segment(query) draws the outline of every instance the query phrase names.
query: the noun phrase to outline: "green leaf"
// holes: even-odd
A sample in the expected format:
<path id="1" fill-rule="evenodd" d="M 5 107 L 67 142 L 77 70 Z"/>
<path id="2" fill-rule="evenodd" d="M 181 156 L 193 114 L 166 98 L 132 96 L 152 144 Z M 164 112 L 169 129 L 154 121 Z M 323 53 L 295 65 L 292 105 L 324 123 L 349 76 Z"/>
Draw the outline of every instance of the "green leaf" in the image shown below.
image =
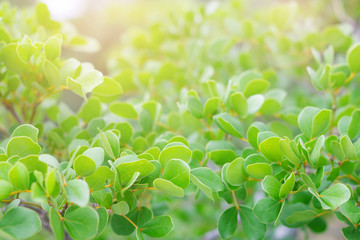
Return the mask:
<path id="1" fill-rule="evenodd" d="M 244 94 L 246 97 L 253 96 L 251 95 L 262 93 L 266 91 L 269 86 L 269 82 L 267 80 L 261 79 L 255 79 L 251 81 L 250 81 L 246 86 L 244 90 Z"/>
<path id="2" fill-rule="evenodd" d="M 259 148 L 262 154 L 268 159 L 273 162 L 279 162 L 282 160 L 283 154 L 280 148 L 280 144 L 279 143 L 281 139 L 278 137 L 270 137 L 266 139 L 259 144 Z"/>
<path id="3" fill-rule="evenodd" d="M 29 70 L 29 68 L 27 64 L 25 64 L 19 56 L 17 52 L 17 45 L 16 43 L 12 43 L 7 45 L 2 49 L 1 58 L 7 69 L 9 71 L 20 74 L 24 72 L 25 71 Z"/>
<path id="4" fill-rule="evenodd" d="M 49 38 L 46 42 L 44 46 L 45 54 L 46 58 L 50 60 L 53 60 L 57 58 L 61 55 L 61 47 L 62 41 L 59 35 L 57 36 L 53 36 Z"/>
<path id="5" fill-rule="evenodd" d="M 148 161 L 144 159 L 141 159 L 143 160 L 139 160 L 130 162 L 119 163 L 116 167 L 120 175 L 121 184 L 124 185 L 126 184 L 130 181 L 132 177 L 135 172 L 139 172 L 141 174 L 138 176 L 138 180 L 139 180 L 143 178 L 152 173 L 155 169 L 154 165 Z M 115 162 L 116 166 L 117 162 Z"/>
<path id="6" fill-rule="evenodd" d="M 138 228 L 136 228 L 136 239 L 139 240 L 144 240 L 143 236 L 142 235 L 141 230 Z"/>
<path id="7" fill-rule="evenodd" d="M 89 188 L 87 183 L 83 180 L 77 179 L 79 180 L 72 180 L 67 182 L 67 186 L 65 187 L 67 196 L 69 202 L 72 202 L 77 205 L 81 207 L 86 207 L 89 201 Z"/>
<path id="8" fill-rule="evenodd" d="M 347 62 L 348 65 L 352 73 L 356 73 L 360 71 L 360 64 L 358 60 L 359 60 L 360 56 L 360 44 L 356 44 L 358 45 L 355 45 L 351 48 L 348 50 L 346 58 Z"/>
<path id="9" fill-rule="evenodd" d="M 86 150 L 81 154 L 90 158 L 96 163 L 96 167 L 100 167 L 102 164 L 104 160 L 104 150 L 102 148 L 98 147 L 93 147 L 95 148 L 90 148 Z"/>
<path id="10" fill-rule="evenodd" d="M 323 202 L 333 210 L 335 209 L 350 199 L 350 192 L 348 188 L 343 184 L 342 183 L 338 183 L 334 185 L 333 185 L 327 189 L 325 191 L 321 192 L 320 197 Z"/>
<path id="11" fill-rule="evenodd" d="M 60 84 L 60 72 L 58 68 L 51 62 L 49 60 L 45 60 L 43 64 L 43 69 L 45 77 L 47 82 L 47 86 L 54 86 L 56 89 Z"/>
<path id="12" fill-rule="evenodd" d="M 315 211 L 311 210 L 304 210 L 302 211 L 296 211 L 294 212 L 286 218 L 286 222 L 289 224 L 298 224 L 296 223 L 302 224 L 307 223 L 313 220 L 317 214 L 316 213 Z"/>
<path id="13" fill-rule="evenodd" d="M 173 230 L 174 227 L 172 219 L 168 216 L 157 216 L 152 219 L 143 225 L 141 227 L 143 233 L 151 237 L 164 237 Z"/>
<path id="14" fill-rule="evenodd" d="M 170 181 L 176 185 L 184 189 L 189 185 L 190 179 L 190 169 L 188 165 L 183 161 L 178 159 L 171 159 L 167 164 L 165 168 L 161 177 L 162 178 Z"/>
<path id="15" fill-rule="evenodd" d="M 8 236 L 12 238 L 19 239 L 26 239 L 31 237 L 38 233 L 42 229 L 41 221 L 37 213 L 30 209 L 23 207 L 13 207 L 15 208 L 8 209 L 3 215 L 0 219 L 0 231 L 4 233 Z"/>
<path id="16" fill-rule="evenodd" d="M 262 179 L 268 175 L 272 175 L 273 173 L 272 167 L 269 164 L 265 163 L 255 163 L 247 166 L 246 169 L 247 174 L 252 177 L 258 179 Z"/>
<path id="17" fill-rule="evenodd" d="M 357 152 L 356 151 L 355 147 L 348 136 L 346 135 L 340 139 L 341 146 L 343 151 L 347 157 L 348 158 L 351 160 L 358 160 Z"/>
<path id="18" fill-rule="evenodd" d="M 100 207 L 96 209 L 97 213 L 99 217 L 99 222 L 97 232 L 97 236 L 101 235 L 105 230 L 108 224 L 108 220 L 109 218 L 108 214 L 107 209 L 103 207 Z"/>
<path id="19" fill-rule="evenodd" d="M 320 110 L 319 108 L 313 107 L 305 107 L 300 113 L 298 116 L 298 124 L 300 129 L 304 134 L 306 136 L 309 138 L 311 138 L 313 129 L 313 119 L 315 116 Z"/>
<path id="20" fill-rule="evenodd" d="M 29 178 L 29 174 L 28 170 L 25 165 L 20 162 L 18 162 L 9 170 L 8 175 L 9 180 L 13 187 L 17 188 L 15 189 L 25 190 L 29 188 L 29 183 L 30 179 Z"/>
<path id="21" fill-rule="evenodd" d="M 101 112 L 101 104 L 98 98 L 92 97 L 83 105 L 79 114 L 82 119 L 86 122 L 90 122 L 93 119 L 100 116 Z"/>
<path id="22" fill-rule="evenodd" d="M 316 187 L 313 181 L 309 176 L 304 173 L 301 173 L 300 175 L 305 184 L 305 186 L 309 188 L 316 189 Z"/>
<path id="23" fill-rule="evenodd" d="M 324 144 L 325 140 L 325 139 L 324 135 L 321 135 L 316 141 L 311 154 L 310 157 L 310 162 L 311 162 L 313 166 L 317 166 L 318 164 L 319 159 L 321 155 L 321 150 Z"/>
<path id="24" fill-rule="evenodd" d="M 291 204 L 285 204 L 285 206 L 283 210 L 280 219 L 281 217 L 281 223 L 285 226 L 291 228 L 297 228 L 306 224 L 313 220 L 316 215 L 316 212 L 312 210 L 308 206 L 301 202 L 297 202 L 299 203 Z M 287 222 L 289 217 L 291 217 L 290 220 L 291 223 Z M 304 216 L 302 216 L 302 213 L 304 213 Z"/>
<path id="25" fill-rule="evenodd" d="M 234 146 L 229 142 L 221 140 L 217 140 L 213 141 L 209 141 L 206 146 L 206 151 L 210 153 L 210 159 L 215 163 L 219 165 L 222 165 L 226 163 L 230 162 L 234 160 L 236 156 Z"/>
<path id="26" fill-rule="evenodd" d="M 111 208 L 115 214 L 120 215 L 124 215 L 128 214 L 129 210 L 129 206 L 125 201 L 121 201 L 117 203 L 116 203 L 111 206 Z"/>
<path id="27" fill-rule="evenodd" d="M 240 122 L 234 117 L 227 113 L 222 113 L 215 115 L 213 118 L 218 127 L 228 134 L 235 136 L 239 138 L 242 138 L 243 134 L 243 130 Z"/>
<path id="28" fill-rule="evenodd" d="M 11 136 L 14 137 L 19 137 L 23 136 L 31 138 L 36 144 L 38 142 L 38 138 L 39 130 L 35 127 L 32 125 L 28 124 L 24 124 L 19 126 L 13 131 Z"/>
<path id="29" fill-rule="evenodd" d="M 265 100 L 264 96 L 260 94 L 250 96 L 247 100 L 248 108 L 248 115 L 250 115 L 254 114 L 259 111 L 263 104 Z"/>
<path id="30" fill-rule="evenodd" d="M 293 190 L 295 183 L 295 177 L 294 173 L 291 173 L 289 177 L 287 179 L 282 185 L 279 192 L 279 196 L 280 198 L 284 198 Z"/>
<path id="31" fill-rule="evenodd" d="M 239 186 L 245 182 L 247 178 L 245 169 L 244 168 L 244 159 L 240 157 L 239 157 L 230 163 L 226 171 L 226 179 L 230 184 L 235 186 Z"/>
<path id="32" fill-rule="evenodd" d="M 121 144 L 128 144 L 131 140 L 133 133 L 133 127 L 127 122 L 123 122 L 115 125 L 115 129 L 119 130 L 121 134 L 120 140 Z"/>
<path id="33" fill-rule="evenodd" d="M 214 171 L 209 168 L 205 167 L 198 167 L 200 168 L 195 168 L 191 170 L 191 175 L 192 175 L 197 178 L 200 182 L 209 187 L 213 190 L 216 191 L 222 191 L 224 187 L 221 179 L 219 175 L 217 175 Z"/>
<path id="34" fill-rule="evenodd" d="M 0 201 L 6 199 L 10 196 L 10 194 L 12 191 L 12 187 L 9 182 L 8 182 L 4 180 L 0 180 Z"/>
<path id="35" fill-rule="evenodd" d="M 106 153 L 113 159 L 115 160 L 120 154 L 120 145 L 118 137 L 111 131 L 110 130 L 104 132 L 100 131 L 100 136 L 101 142 L 104 148 Z"/>
<path id="36" fill-rule="evenodd" d="M 121 193 L 122 195 L 135 183 L 140 175 L 140 172 L 134 172 L 132 176 L 129 180 L 123 188 L 122 186 Z"/>
<path id="37" fill-rule="evenodd" d="M 116 214 L 111 216 L 111 228 L 115 234 L 124 236 L 129 235 L 135 230 L 135 227 L 124 217 Z M 141 208 L 135 210 L 131 212 L 126 215 L 129 219 L 137 225 L 141 227 L 142 226 L 146 223 L 151 220 L 153 216 L 152 211 L 145 207 L 141 207 Z"/>
<path id="38" fill-rule="evenodd" d="M 217 223 L 218 227 L 218 231 L 221 238 L 222 239 L 226 239 L 232 236 L 234 233 L 237 227 L 237 219 L 238 211 L 236 207 L 232 207 L 230 208 L 225 210 L 220 216 Z"/>
<path id="39" fill-rule="evenodd" d="M 203 113 L 203 115 L 209 123 L 212 119 L 214 114 L 216 113 L 220 100 L 219 97 L 212 97 L 207 100 L 204 106 Z"/>
<path id="40" fill-rule="evenodd" d="M 267 128 L 264 123 L 260 122 L 253 122 L 248 129 L 247 134 L 248 140 L 251 145 L 252 146 L 256 149 L 258 149 L 258 133 L 262 131 L 266 131 L 267 129 Z"/>
<path id="41" fill-rule="evenodd" d="M 347 240 L 358 240 L 359 238 L 360 232 L 359 228 L 352 226 L 347 226 L 349 227 L 342 228 L 342 232 L 344 236 Z"/>
<path id="42" fill-rule="evenodd" d="M 299 154 L 297 150 L 296 149 L 296 145 L 295 141 L 290 141 L 290 138 L 280 139 L 279 144 L 280 148 L 283 153 L 289 161 L 295 164 L 300 164 L 301 162 L 301 160 L 298 155 Z"/>
<path id="43" fill-rule="evenodd" d="M 92 175 L 85 177 L 85 181 L 86 181 L 91 191 L 97 191 L 103 189 L 104 189 L 105 184 L 106 180 L 115 178 L 114 177 L 114 172 L 109 169 L 108 167 L 104 166 L 100 166 Z"/>
<path id="44" fill-rule="evenodd" d="M 263 223 L 268 224 L 274 222 L 277 218 L 280 213 L 281 208 L 282 204 L 281 201 L 272 199 L 272 198 L 267 197 L 267 198 L 260 199 L 255 205 L 253 209 L 253 211 L 256 217 Z"/>
<path id="45" fill-rule="evenodd" d="M 352 111 L 350 122 L 347 131 L 347 133 L 350 138 L 350 139 L 354 139 L 360 132 L 360 111 L 359 109 Z"/>
<path id="46" fill-rule="evenodd" d="M 354 200 L 350 200 L 344 203 L 345 204 L 340 205 L 340 210 L 342 214 L 348 218 L 348 221 L 349 219 L 354 226 L 360 222 L 360 210 L 357 206 L 355 201 Z"/>
<path id="47" fill-rule="evenodd" d="M 96 164 L 91 158 L 84 155 L 80 155 L 76 157 L 74 161 L 74 169 L 77 175 L 80 176 L 85 177 L 90 175 L 94 173 L 96 169 Z"/>
<path id="48" fill-rule="evenodd" d="M 106 102 L 112 101 L 115 97 L 116 98 L 123 93 L 123 90 L 120 84 L 121 83 L 119 83 L 113 79 L 108 77 L 104 77 L 104 81 L 99 85 L 93 89 L 92 94 L 95 96 L 99 97 L 100 100 Z"/>
<path id="49" fill-rule="evenodd" d="M 91 239 L 96 235 L 99 222 L 99 217 L 96 211 L 91 207 L 81 207 L 70 211 L 66 211 L 64 216 L 65 220 L 64 221 L 64 225 L 69 234 L 74 240 L 81 239 Z"/>
<path id="50" fill-rule="evenodd" d="M 134 107 L 129 103 L 123 102 L 113 102 L 109 107 L 110 111 L 117 115 L 121 117 L 133 119 L 136 119 L 138 116 L 138 114 Z"/>
<path id="51" fill-rule="evenodd" d="M 168 162 L 172 159 L 180 159 L 187 163 L 190 162 L 192 153 L 190 149 L 185 145 L 182 143 L 177 142 L 173 142 L 166 145 L 159 155 L 159 161 L 164 168 Z"/>
<path id="52" fill-rule="evenodd" d="M 95 70 L 91 70 L 81 75 L 78 78 L 74 79 L 72 77 L 68 77 L 67 80 L 67 85 L 72 91 L 86 99 L 86 94 L 92 91 L 96 86 L 100 85 L 103 81 L 103 76 L 101 72 Z"/>
<path id="53" fill-rule="evenodd" d="M 48 218 L 49 216 L 49 221 L 51 228 L 51 229 L 56 240 L 63 240 L 64 238 L 64 228 L 63 224 L 59 215 L 53 207 L 50 207 L 49 213 Z"/>
<path id="54" fill-rule="evenodd" d="M 241 221 L 241 224 L 248 239 L 252 240 L 259 239 L 263 239 L 265 235 L 266 231 L 266 225 L 260 222 L 254 214 L 251 208 L 247 206 L 240 206 L 239 213 Z"/>
<path id="55" fill-rule="evenodd" d="M 330 126 L 331 118 L 332 111 L 327 109 L 322 109 L 315 115 L 313 119 L 312 126 L 311 137 L 317 137 L 324 133 L 328 130 Z"/>
<path id="56" fill-rule="evenodd" d="M 179 197 L 183 197 L 184 195 L 184 190 L 180 187 L 176 185 L 172 182 L 168 180 L 160 178 L 158 178 L 154 180 L 153 184 L 156 189 L 172 196 Z"/>
<path id="57" fill-rule="evenodd" d="M 280 188 L 282 187 L 282 186 L 279 180 L 275 177 L 271 175 L 269 175 L 265 177 L 261 183 L 262 188 L 265 192 L 269 194 L 269 196 L 273 198 L 274 199 L 279 199 Z"/>
<path id="58" fill-rule="evenodd" d="M 45 180 L 45 187 L 48 195 L 54 198 L 60 193 L 60 187 L 58 181 L 57 183 L 56 169 L 52 169 L 54 170 L 49 170 L 46 175 Z"/>
<path id="59" fill-rule="evenodd" d="M 240 92 L 235 92 L 237 93 L 233 93 L 230 98 L 231 108 L 234 112 L 238 113 L 240 118 L 246 118 L 248 113 L 248 104 L 246 99 L 244 95 Z"/>
<path id="60" fill-rule="evenodd" d="M 307 225 L 310 229 L 312 232 L 317 233 L 321 233 L 327 230 L 327 224 L 326 220 L 322 217 L 317 217 L 314 219 L 309 223 Z"/>
<path id="61" fill-rule="evenodd" d="M 189 111 L 194 117 L 198 118 L 202 118 L 203 116 L 203 107 L 201 102 L 198 98 L 198 97 L 193 96 L 189 96 L 187 99 L 186 106 Z"/>
<path id="62" fill-rule="evenodd" d="M 36 47 L 33 45 L 32 44 L 31 40 L 28 36 L 24 36 L 24 37 L 21 42 L 19 42 L 16 50 L 17 50 L 18 55 L 23 62 L 29 62 L 31 57 L 35 52 L 36 51 Z"/>
<path id="63" fill-rule="evenodd" d="M 9 157 L 12 156 L 19 155 L 17 156 L 24 157 L 32 154 L 39 155 L 41 151 L 41 147 L 29 137 L 21 136 L 17 137 L 12 137 L 8 143 L 6 149 L 6 153 Z"/>

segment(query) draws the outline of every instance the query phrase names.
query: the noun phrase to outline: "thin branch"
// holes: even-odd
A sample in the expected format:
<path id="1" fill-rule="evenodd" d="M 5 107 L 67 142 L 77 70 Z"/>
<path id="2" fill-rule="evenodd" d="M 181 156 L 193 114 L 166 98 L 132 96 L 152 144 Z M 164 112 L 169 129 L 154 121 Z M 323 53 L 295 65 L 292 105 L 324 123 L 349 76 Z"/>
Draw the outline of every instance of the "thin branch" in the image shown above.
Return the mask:
<path id="1" fill-rule="evenodd" d="M 18 114 L 16 112 L 14 108 L 11 103 L 10 104 L 7 100 L 3 99 L 2 102 L 6 109 L 8 110 L 18 123 L 22 123 L 22 121 Z"/>

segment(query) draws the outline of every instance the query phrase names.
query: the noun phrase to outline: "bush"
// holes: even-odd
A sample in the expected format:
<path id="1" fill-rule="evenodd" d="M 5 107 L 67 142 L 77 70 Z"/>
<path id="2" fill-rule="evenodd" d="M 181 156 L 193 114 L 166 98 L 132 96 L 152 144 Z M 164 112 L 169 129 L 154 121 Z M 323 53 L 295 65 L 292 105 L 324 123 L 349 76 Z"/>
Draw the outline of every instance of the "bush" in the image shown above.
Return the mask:
<path id="1" fill-rule="evenodd" d="M 265 9 L 253 10 L 253 4 L 234 0 L 219 5 L 194 3 L 190 11 L 181 11 L 142 30 L 125 32 L 120 45 L 109 57 L 108 76 L 104 76 L 90 63 L 62 57 L 62 49 L 93 50 L 96 45 L 93 39 L 83 36 L 66 24 L 52 20 L 45 4 L 39 4 L 31 9 L 21 10 L 4 3 L 0 6 L 0 76 L 1 123 L 0 172 L 0 237 L 19 239 L 46 236 L 46 229 L 57 239 L 113 239 L 117 235 L 140 239 L 146 236 L 173 239 L 197 238 L 216 228 L 220 238 L 274 239 L 278 225 L 320 233 L 326 230 L 329 216 L 334 215 L 345 224 L 342 233 L 346 239 L 359 239 L 360 153 L 360 117 L 359 98 L 360 46 L 351 32 L 357 25 L 331 24 L 336 16 L 327 14 L 323 21 L 313 21 L 309 27 L 305 20 L 328 11 L 326 7 L 318 9 L 317 4 L 329 1 L 314 1 L 308 5 L 292 3 L 272 5 Z M 84 101 L 79 109 L 67 104 L 63 92 L 79 95 Z"/>

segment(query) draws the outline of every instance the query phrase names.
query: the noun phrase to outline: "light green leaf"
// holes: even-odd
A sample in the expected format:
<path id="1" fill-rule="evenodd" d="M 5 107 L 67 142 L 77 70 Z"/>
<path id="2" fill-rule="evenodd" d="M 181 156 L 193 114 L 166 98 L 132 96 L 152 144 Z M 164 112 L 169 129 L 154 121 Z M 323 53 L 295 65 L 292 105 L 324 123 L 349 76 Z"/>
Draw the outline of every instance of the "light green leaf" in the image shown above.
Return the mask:
<path id="1" fill-rule="evenodd" d="M 17 156 L 24 157 L 33 154 L 38 155 L 36 154 L 40 154 L 41 150 L 41 147 L 29 137 L 21 136 L 17 137 L 12 137 L 8 143 L 6 148 L 6 152 L 9 157 L 12 156 L 19 155 Z"/>
<path id="2" fill-rule="evenodd" d="M 152 219 L 143 225 L 141 227 L 143 233 L 151 237 L 164 237 L 173 230 L 174 227 L 172 219 L 168 216 L 157 216 Z"/>
<path id="3" fill-rule="evenodd" d="M 124 215 L 128 214 L 129 210 L 129 206 L 125 201 L 121 201 L 119 202 L 118 202 L 112 205 L 111 208 L 114 213 L 118 215 Z"/>
<path id="4" fill-rule="evenodd" d="M 4 180 L 0 180 L 0 201 L 6 199 L 10 196 L 10 194 L 12 191 L 12 187 L 10 183 Z"/>
<path id="5" fill-rule="evenodd" d="M 271 175 L 269 175 L 265 177 L 261 183 L 262 188 L 265 192 L 269 194 L 269 196 L 273 198 L 274 199 L 279 199 L 279 195 L 281 186 L 282 186 L 279 180 L 275 177 Z"/>
<path id="6" fill-rule="evenodd" d="M 27 124 L 23 124 L 19 126 L 13 131 L 11 136 L 14 137 L 18 137 L 25 136 L 30 138 L 36 143 L 38 142 L 38 138 L 39 130 L 35 127 L 33 125 Z"/>
<path id="7" fill-rule="evenodd" d="M 218 127 L 228 134 L 235 136 L 239 138 L 242 138 L 243 134 L 243 130 L 240 122 L 234 117 L 227 113 L 222 113 L 215 115 L 213 118 Z"/>
<path id="8" fill-rule="evenodd" d="M 109 107 L 110 111 L 117 115 L 121 117 L 134 119 L 138 117 L 138 114 L 134 107 L 129 103 L 123 102 L 113 102 Z"/>
<path id="9" fill-rule="evenodd" d="M 235 186 L 239 186 L 246 181 L 247 178 L 245 169 L 244 168 L 244 159 L 240 157 L 239 157 L 230 163 L 226 171 L 226 179 L 230 184 Z"/>
<path id="10" fill-rule="evenodd" d="M 99 222 L 99 217 L 97 213 L 93 208 L 89 207 L 81 207 L 83 208 L 78 208 L 71 211 L 66 211 L 64 216 L 65 220 L 64 221 L 64 225 L 69 234 L 74 240 L 91 239 L 96 235 Z"/>
<path id="11" fill-rule="evenodd" d="M 264 177 L 268 175 L 272 175 L 273 173 L 272 167 L 269 164 L 265 163 L 253 163 L 255 164 L 251 164 L 246 167 L 246 171 L 249 175 L 250 176 L 257 179 L 263 179 Z"/>
<path id="12" fill-rule="evenodd" d="M 15 208 L 8 209 L 3 215 L 0 219 L 0 231 L 4 233 L 12 238 L 19 239 L 25 239 L 29 238 L 34 235 L 40 231 L 42 227 L 40 218 L 36 212 L 30 209 L 23 207 L 13 207 Z"/>
<path id="13" fill-rule="evenodd" d="M 164 168 L 168 162 L 172 159 L 180 159 L 187 163 L 191 160 L 192 151 L 185 145 L 182 143 L 177 142 L 173 142 L 166 145 L 159 155 L 159 161 L 162 165 Z"/>
<path id="14" fill-rule="evenodd" d="M 235 92 L 237 93 L 233 93 L 230 98 L 231 108 L 234 112 L 238 113 L 240 118 L 246 118 L 248 113 L 248 105 L 247 100 L 244 95 L 240 92 Z"/>
<path id="15" fill-rule="evenodd" d="M 46 58 L 50 60 L 53 60 L 59 57 L 61 53 L 61 47 L 62 41 L 59 35 L 57 36 L 53 36 L 49 38 L 46 42 L 44 46 L 45 54 Z"/>
<path id="16" fill-rule="evenodd" d="M 132 177 L 135 172 L 139 172 L 140 174 L 138 178 L 139 181 L 141 179 L 152 173 L 155 169 L 154 165 L 148 161 L 144 159 L 140 159 L 142 160 L 135 160 L 137 161 L 119 163 L 116 167 L 120 175 L 121 184 L 124 185 L 126 184 L 130 181 Z M 115 162 L 116 166 L 117 162 Z"/>
<path id="17" fill-rule="evenodd" d="M 76 157 L 74 161 L 74 169 L 77 175 L 80 176 L 85 177 L 90 175 L 94 173 L 96 169 L 96 164 L 93 159 L 87 156 L 81 154 Z"/>
<path id="18" fill-rule="evenodd" d="M 49 221 L 51 228 L 51 229 L 56 240 L 63 240 L 64 238 L 64 228 L 63 224 L 59 215 L 53 207 L 50 207 L 49 213 L 48 218 L 49 216 Z"/>
<path id="19" fill-rule="evenodd" d="M 8 175 L 9 180 L 13 187 L 17 188 L 15 189 L 25 190 L 29 188 L 29 180 L 30 182 L 29 176 L 29 172 L 25 165 L 20 162 L 18 162 L 9 170 Z"/>
<path id="20" fill-rule="evenodd" d="M 101 104 L 98 98 L 92 97 L 83 105 L 79 114 L 82 119 L 86 122 L 90 122 L 93 119 L 100 116 L 101 112 Z"/>
<path id="21" fill-rule="evenodd" d="M 345 185 L 341 183 L 336 183 L 338 184 L 333 185 L 324 191 L 320 193 L 320 199 L 333 210 L 335 209 L 350 199 L 350 191 Z"/>
<path id="22" fill-rule="evenodd" d="M 89 202 L 90 194 L 89 188 L 87 183 L 83 180 L 77 179 L 79 180 L 72 180 L 67 182 L 67 186 L 65 187 L 67 196 L 69 202 L 72 202 L 77 205 L 81 207 L 83 207 L 87 206 L 88 202 Z"/>
<path id="23" fill-rule="evenodd" d="M 311 154 L 310 157 L 310 162 L 311 162 L 313 166 L 317 166 L 319 159 L 321 155 L 321 150 L 324 144 L 325 140 L 325 139 L 324 135 L 321 135 L 316 141 Z"/>
<path id="24" fill-rule="evenodd" d="M 171 159 L 167 164 L 165 168 L 161 177 L 162 178 L 170 181 L 176 185 L 184 189 L 185 188 L 189 185 L 190 179 L 190 169 L 188 165 L 183 161 L 179 159 Z"/>
<path id="25" fill-rule="evenodd" d="M 360 65 L 359 61 L 360 55 L 360 44 L 356 44 L 358 45 L 355 45 L 351 48 L 348 50 L 346 58 L 347 62 L 348 65 L 352 73 L 356 73 L 360 71 Z"/>
<path id="26" fill-rule="evenodd" d="M 184 195 L 184 190 L 180 187 L 176 185 L 172 182 L 168 180 L 159 178 L 158 178 L 154 180 L 153 184 L 156 189 L 172 196 L 179 197 L 183 197 Z"/>
<path id="27" fill-rule="evenodd" d="M 294 173 L 291 173 L 290 175 L 282 185 L 279 192 L 279 196 L 280 198 L 284 198 L 293 190 L 295 183 L 295 177 Z"/>
<path id="28" fill-rule="evenodd" d="M 279 162 L 282 160 L 283 154 L 280 148 L 280 144 L 279 143 L 281 139 L 278 137 L 270 137 L 266 139 L 259 144 L 259 148 L 262 154 L 268 159 L 273 162 Z"/>

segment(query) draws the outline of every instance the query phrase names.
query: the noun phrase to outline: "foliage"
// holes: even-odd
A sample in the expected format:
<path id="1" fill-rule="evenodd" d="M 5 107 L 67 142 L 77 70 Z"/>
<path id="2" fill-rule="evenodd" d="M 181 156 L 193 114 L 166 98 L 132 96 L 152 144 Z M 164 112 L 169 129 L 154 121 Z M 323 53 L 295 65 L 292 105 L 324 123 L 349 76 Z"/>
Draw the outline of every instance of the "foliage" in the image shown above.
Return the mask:
<path id="1" fill-rule="evenodd" d="M 220 238 L 227 239 L 234 235 L 254 239 L 272 238 L 277 225 L 320 232 L 326 230 L 326 216 L 334 215 L 348 226 L 342 229 L 345 239 L 358 239 L 360 218 L 359 201 L 360 114 L 359 99 L 360 46 L 345 25 L 315 25 L 299 34 L 297 26 L 308 7 L 289 3 L 258 10 L 247 19 L 238 17 L 252 6 L 249 2 L 233 0 L 216 7 L 210 4 L 195 6 L 193 10 L 171 15 L 168 21 L 154 24 L 148 30 L 125 35 L 121 48 L 109 57 L 109 76 L 104 76 L 89 63 L 61 56 L 63 47 L 85 50 L 92 47 L 94 42 L 51 18 L 46 6 L 40 3 L 33 9 L 21 11 L 5 3 L 0 6 L 0 70 L 1 129 L 2 137 L 0 152 L 0 199 L 3 207 L 0 213 L 0 235 L 6 238 L 25 239 L 35 235 L 44 227 L 51 231 L 56 239 L 103 239 L 110 230 L 117 235 L 138 238 L 172 236 L 176 228 L 171 213 L 176 211 L 174 204 L 188 200 L 198 210 L 189 219 L 199 217 L 208 222 L 206 208 L 218 217 L 217 227 Z M 84 102 L 79 111 L 74 111 L 60 98 L 63 90 L 69 90 L 83 98 Z M 214 221 L 200 231 L 190 233 L 200 235 L 217 225 Z M 184 217 L 186 210 L 180 209 Z"/>

